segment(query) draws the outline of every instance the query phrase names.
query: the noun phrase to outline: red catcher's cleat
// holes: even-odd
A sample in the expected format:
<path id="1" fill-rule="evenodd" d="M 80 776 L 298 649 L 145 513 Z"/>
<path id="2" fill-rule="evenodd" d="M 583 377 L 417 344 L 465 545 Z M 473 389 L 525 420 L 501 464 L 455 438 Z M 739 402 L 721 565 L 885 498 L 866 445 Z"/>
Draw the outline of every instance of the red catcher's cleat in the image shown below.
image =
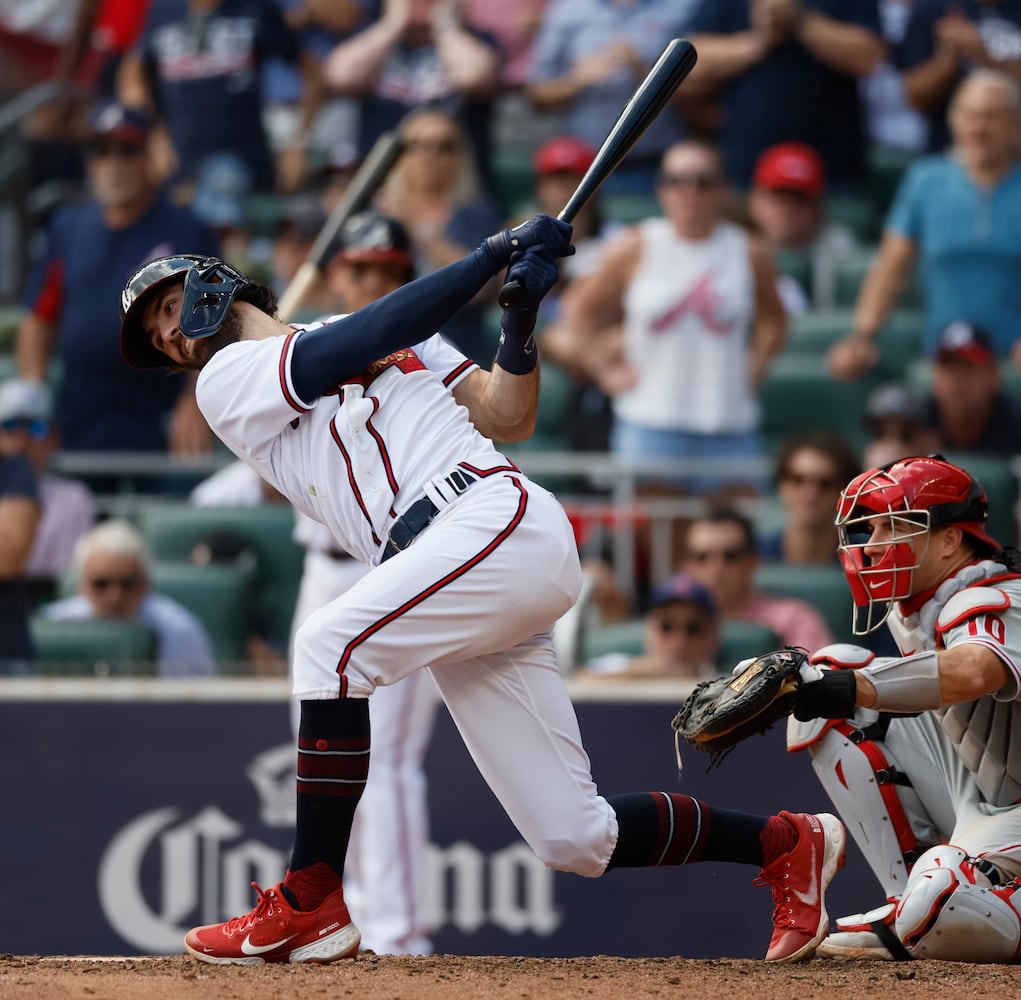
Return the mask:
<path id="1" fill-rule="evenodd" d="M 265 891 L 253 882 L 260 899 L 252 912 L 222 923 L 197 927 L 185 936 L 185 948 L 197 960 L 208 963 L 253 965 L 275 962 L 306 963 L 326 963 L 356 955 L 360 941 L 360 933 L 352 922 L 340 889 L 329 895 L 316 910 L 305 912 L 292 908 L 277 886 Z"/>
<path id="2" fill-rule="evenodd" d="M 798 833 L 798 840 L 790 851 L 779 856 L 761 870 L 755 885 L 770 885 L 776 906 L 773 915 L 774 932 L 765 958 L 767 962 L 797 962 L 809 959 L 829 931 L 829 921 L 824 902 L 825 891 L 838 869 L 844 862 L 845 831 L 841 821 L 831 814 L 793 814 L 785 811 L 778 814 L 793 825 Z"/>

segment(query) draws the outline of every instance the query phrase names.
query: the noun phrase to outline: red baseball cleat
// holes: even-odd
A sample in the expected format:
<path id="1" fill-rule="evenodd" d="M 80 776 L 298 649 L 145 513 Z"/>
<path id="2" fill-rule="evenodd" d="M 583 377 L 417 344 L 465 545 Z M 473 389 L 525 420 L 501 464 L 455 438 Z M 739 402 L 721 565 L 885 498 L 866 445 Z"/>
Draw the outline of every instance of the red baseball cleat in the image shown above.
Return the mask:
<path id="1" fill-rule="evenodd" d="M 776 905 L 773 914 L 774 932 L 765 958 L 767 962 L 797 962 L 809 959 L 829 931 L 829 921 L 824 902 L 825 891 L 844 859 L 845 830 L 841 821 L 831 814 L 793 814 L 785 811 L 778 814 L 796 827 L 799 838 L 790 851 L 778 857 L 762 869 L 755 885 L 770 885 Z"/>
<path id="2" fill-rule="evenodd" d="M 316 910 L 306 912 L 293 909 L 277 887 L 264 891 L 253 881 L 253 886 L 259 894 L 259 901 L 251 912 L 222 923 L 203 926 L 191 930 L 185 937 L 185 948 L 197 960 L 208 963 L 253 965 L 275 962 L 306 963 L 326 963 L 356 955 L 360 941 L 360 932 L 352 922 L 340 888 L 328 896 Z"/>

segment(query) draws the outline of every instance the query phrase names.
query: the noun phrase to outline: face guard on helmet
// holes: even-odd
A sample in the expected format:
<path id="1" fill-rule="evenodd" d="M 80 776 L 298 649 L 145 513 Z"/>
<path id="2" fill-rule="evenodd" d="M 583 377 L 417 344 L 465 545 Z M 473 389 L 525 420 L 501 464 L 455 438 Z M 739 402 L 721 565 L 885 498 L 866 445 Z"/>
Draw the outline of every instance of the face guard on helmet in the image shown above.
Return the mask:
<path id="1" fill-rule="evenodd" d="M 125 361 L 134 368 L 155 368 L 172 367 L 172 363 L 164 353 L 153 346 L 142 326 L 143 313 L 153 294 L 173 282 L 183 279 L 183 293 L 179 324 L 180 334 L 193 339 L 208 337 L 218 331 L 238 294 L 254 284 L 247 276 L 218 258 L 183 254 L 156 259 L 142 266 L 127 280 L 121 295 L 121 311 L 120 348 Z"/>
<path id="2" fill-rule="evenodd" d="M 964 470 L 936 456 L 903 459 L 858 475 L 841 493 L 835 523 L 838 529 L 840 559 L 849 584 L 855 608 L 852 625 L 854 635 L 865 635 L 883 625 L 894 602 L 913 596 L 913 574 L 925 557 L 930 531 L 954 523 L 973 539 L 995 552 L 1002 547 L 984 530 L 989 508 L 982 485 Z M 884 548 L 878 558 L 865 552 L 865 548 Z M 912 540 L 925 537 L 925 545 L 919 546 Z"/>

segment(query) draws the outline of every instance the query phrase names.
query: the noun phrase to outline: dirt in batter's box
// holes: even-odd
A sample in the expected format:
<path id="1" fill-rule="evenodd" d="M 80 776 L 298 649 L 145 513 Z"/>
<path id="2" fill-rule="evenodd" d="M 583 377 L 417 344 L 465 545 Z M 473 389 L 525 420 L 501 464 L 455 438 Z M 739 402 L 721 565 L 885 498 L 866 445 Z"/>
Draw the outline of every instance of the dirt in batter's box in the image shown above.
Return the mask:
<path id="1" fill-rule="evenodd" d="M 1016 1000 L 1021 992 L 1021 966 L 984 966 L 938 962 L 884 963 L 813 961 L 802 965 L 772 966 L 749 960 L 626 959 L 607 957 L 560 959 L 443 956 L 415 957 L 379 957 L 364 953 L 358 959 L 327 966 L 266 965 L 257 967 L 209 966 L 185 957 L 151 958 L 119 958 L 0 956 L 0 997 L 40 1000 L 188 1000 L 213 997 L 217 1000 L 284 1000 L 288 998 L 378 1000 L 662 1000 L 678 998 L 705 1000 L 746 997 L 762 1000 L 836 1000 L 843 997 L 859 1000 L 932 1000 L 936 996 L 990 1000 Z"/>

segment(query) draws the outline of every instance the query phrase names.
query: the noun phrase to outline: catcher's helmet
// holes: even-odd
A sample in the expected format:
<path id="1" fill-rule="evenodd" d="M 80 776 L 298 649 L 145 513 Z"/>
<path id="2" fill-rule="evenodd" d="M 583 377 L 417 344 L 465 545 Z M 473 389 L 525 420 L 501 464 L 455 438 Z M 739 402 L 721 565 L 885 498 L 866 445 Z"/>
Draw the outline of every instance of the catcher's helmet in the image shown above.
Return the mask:
<path id="1" fill-rule="evenodd" d="M 929 534 L 932 529 L 954 524 L 983 547 L 994 553 L 1003 547 L 984 530 L 989 511 L 986 494 L 980 482 L 963 469 L 937 456 L 904 458 L 858 475 L 841 493 L 835 522 L 838 528 L 840 558 L 850 586 L 855 607 L 853 630 L 859 636 L 873 631 L 885 621 L 893 602 L 912 596 L 912 578 L 926 551 L 916 554 L 910 540 Z M 865 553 L 875 520 L 880 517 L 889 518 L 890 537 L 882 556 L 876 560 Z"/>
<path id="2" fill-rule="evenodd" d="M 145 264 L 128 278 L 121 295 L 121 313 L 120 344 L 122 356 L 134 368 L 157 368 L 171 366 L 167 356 L 151 344 L 141 325 L 144 309 L 152 294 L 175 280 L 183 281 L 184 289 L 179 324 L 180 333 L 190 338 L 204 338 L 217 332 L 239 292 L 255 285 L 248 277 L 217 257 L 180 254 L 156 259 Z"/>
<path id="3" fill-rule="evenodd" d="M 369 211 L 352 217 L 342 228 L 338 236 L 336 247 L 331 259 L 343 263 L 396 263 L 404 266 L 411 272 L 414 266 L 411 241 L 405 227 L 398 221 L 378 213 Z"/>

